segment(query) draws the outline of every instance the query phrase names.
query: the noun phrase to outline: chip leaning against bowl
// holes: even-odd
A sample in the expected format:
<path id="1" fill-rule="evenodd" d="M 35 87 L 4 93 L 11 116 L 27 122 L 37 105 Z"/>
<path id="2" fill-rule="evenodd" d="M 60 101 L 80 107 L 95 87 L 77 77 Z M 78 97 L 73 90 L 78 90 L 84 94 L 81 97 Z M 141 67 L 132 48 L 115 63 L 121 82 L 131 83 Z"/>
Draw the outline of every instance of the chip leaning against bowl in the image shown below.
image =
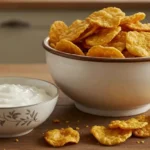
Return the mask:
<path id="1" fill-rule="evenodd" d="M 132 15 L 128 16 L 120 9 L 115 7 L 110 7 L 97 11 L 96 11 L 91 14 L 84 20 L 75 20 L 69 27 L 62 21 L 55 21 L 51 26 L 49 34 L 50 39 L 49 44 L 54 48 L 59 51 L 79 55 L 97 57 L 122 58 L 131 57 L 145 57 L 150 56 L 150 23 L 144 24 L 139 21 L 143 20 L 146 16 L 145 13 L 141 12 L 136 13 Z M 130 54 L 125 55 L 126 51 Z M 95 51 L 94 46 L 97 46 Z"/>

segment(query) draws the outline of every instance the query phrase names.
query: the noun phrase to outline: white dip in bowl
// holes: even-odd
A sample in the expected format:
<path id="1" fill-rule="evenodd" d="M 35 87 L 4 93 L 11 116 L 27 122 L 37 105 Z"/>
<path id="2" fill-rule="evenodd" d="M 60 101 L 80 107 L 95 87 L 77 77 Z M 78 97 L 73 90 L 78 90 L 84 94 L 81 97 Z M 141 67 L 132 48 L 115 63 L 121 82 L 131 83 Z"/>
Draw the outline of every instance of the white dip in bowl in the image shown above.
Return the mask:
<path id="1" fill-rule="evenodd" d="M 34 87 L 36 86 L 31 86 L 16 84 L 0 84 L 0 107 L 8 107 L 25 106 L 35 104 L 49 100 L 53 98 L 44 90 L 45 89 Z"/>

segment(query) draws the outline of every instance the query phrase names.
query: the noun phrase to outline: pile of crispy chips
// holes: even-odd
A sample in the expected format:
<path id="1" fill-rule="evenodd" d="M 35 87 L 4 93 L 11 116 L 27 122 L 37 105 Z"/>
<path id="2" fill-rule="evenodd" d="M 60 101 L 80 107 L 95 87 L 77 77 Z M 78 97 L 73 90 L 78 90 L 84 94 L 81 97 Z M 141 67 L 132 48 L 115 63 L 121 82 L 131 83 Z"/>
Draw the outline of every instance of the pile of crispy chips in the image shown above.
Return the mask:
<path id="1" fill-rule="evenodd" d="M 109 123 L 108 127 L 102 126 L 93 126 L 91 130 L 91 132 L 93 135 L 101 144 L 106 145 L 116 145 L 125 142 L 128 138 L 132 136 L 132 132 L 135 137 L 150 137 L 150 116 L 140 115 L 140 116 L 126 120 L 116 120 Z"/>
<path id="2" fill-rule="evenodd" d="M 85 20 L 75 20 L 69 27 L 62 21 L 55 21 L 51 26 L 49 34 L 50 39 L 49 42 L 50 46 L 54 48 L 59 51 L 72 54 L 85 56 L 100 57 L 116 58 L 137 57 L 145 57 L 150 56 L 150 23 L 144 24 L 140 21 L 146 17 L 145 13 L 141 12 L 136 13 L 130 16 L 126 16 L 124 12 L 120 9 L 115 7 L 110 7 L 94 12 L 88 16 Z"/>

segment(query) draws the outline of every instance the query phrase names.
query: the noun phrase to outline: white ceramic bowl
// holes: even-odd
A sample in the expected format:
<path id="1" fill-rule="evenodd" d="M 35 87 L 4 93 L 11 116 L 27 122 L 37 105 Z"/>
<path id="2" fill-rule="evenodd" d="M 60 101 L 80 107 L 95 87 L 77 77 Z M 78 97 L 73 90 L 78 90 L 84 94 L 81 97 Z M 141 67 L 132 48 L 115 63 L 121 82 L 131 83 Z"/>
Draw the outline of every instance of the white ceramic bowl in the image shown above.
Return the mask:
<path id="1" fill-rule="evenodd" d="M 64 92 L 71 98 L 75 101 L 75 104 L 77 108 L 85 112 L 98 115 L 107 116 L 127 116 L 139 114 L 145 112 L 150 109 L 150 57 L 144 58 L 127 58 L 123 59 L 107 58 L 99 58 L 80 56 L 69 54 L 55 50 L 48 45 L 49 38 L 46 38 L 43 43 L 43 45 L 46 50 L 46 60 L 50 71 L 56 83 L 61 89 Z"/>
<path id="2" fill-rule="evenodd" d="M 58 96 L 58 91 L 57 87 L 50 83 L 42 80 L 36 79 L 27 78 L 21 77 L 0 77 L 0 84 L 4 84 L 8 83 L 9 84 L 19 84 L 23 85 L 36 86 L 36 87 L 45 89 L 46 91 L 52 98 L 51 100 L 46 101 L 36 104 L 25 106 L 4 108 L 0 108 L 0 137 L 14 137 L 24 135 L 30 132 L 36 127 L 43 123 L 50 115 L 54 109 L 57 102 Z"/>

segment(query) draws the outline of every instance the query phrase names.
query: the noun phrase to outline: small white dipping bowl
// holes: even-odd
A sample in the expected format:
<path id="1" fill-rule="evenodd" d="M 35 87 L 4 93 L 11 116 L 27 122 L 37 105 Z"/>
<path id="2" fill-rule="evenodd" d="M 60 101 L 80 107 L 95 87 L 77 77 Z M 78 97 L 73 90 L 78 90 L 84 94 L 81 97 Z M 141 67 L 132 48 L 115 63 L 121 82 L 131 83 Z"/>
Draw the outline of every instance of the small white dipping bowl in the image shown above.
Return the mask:
<path id="1" fill-rule="evenodd" d="M 54 109 L 57 102 L 58 96 L 58 90 L 56 86 L 48 82 L 38 79 L 27 78 L 21 77 L 0 77 L 0 84 L 18 84 L 22 85 L 35 86 L 35 87 L 45 89 L 45 91 L 53 98 L 51 99 L 46 101 L 31 105 L 25 106 L 9 107 L 1 108 L 0 106 L 0 136 L 1 138 L 8 137 L 16 137 L 24 135 L 30 132 L 36 127 L 43 123 L 50 115 Z"/>
<path id="2" fill-rule="evenodd" d="M 130 58 L 121 59 L 113 58 L 104 58 L 81 56 L 65 53 L 54 49 L 49 46 L 49 38 L 46 38 L 43 43 L 43 45 L 46 50 L 46 60 L 50 71 L 56 83 L 61 89 L 65 93 L 71 98 L 75 101 L 76 107 L 80 110 L 88 113 L 93 114 L 104 116 L 127 116 L 139 114 L 145 112 L 150 109 L 150 57 Z"/>

